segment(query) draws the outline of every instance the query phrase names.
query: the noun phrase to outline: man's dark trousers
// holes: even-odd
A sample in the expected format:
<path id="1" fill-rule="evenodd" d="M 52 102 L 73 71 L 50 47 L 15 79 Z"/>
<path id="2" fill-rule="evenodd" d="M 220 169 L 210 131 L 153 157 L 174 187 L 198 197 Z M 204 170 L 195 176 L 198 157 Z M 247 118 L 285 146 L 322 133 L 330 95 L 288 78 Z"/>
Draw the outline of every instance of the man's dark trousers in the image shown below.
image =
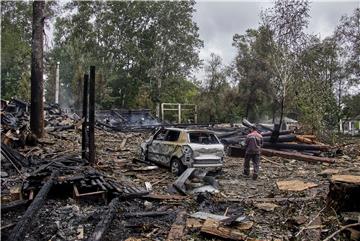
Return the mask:
<path id="1" fill-rule="evenodd" d="M 253 174 L 258 175 L 259 171 L 260 159 L 260 154 L 246 154 L 245 156 L 244 169 L 244 173 L 245 175 L 249 175 L 250 173 L 250 160 L 252 160 L 253 166 L 254 171 Z"/>

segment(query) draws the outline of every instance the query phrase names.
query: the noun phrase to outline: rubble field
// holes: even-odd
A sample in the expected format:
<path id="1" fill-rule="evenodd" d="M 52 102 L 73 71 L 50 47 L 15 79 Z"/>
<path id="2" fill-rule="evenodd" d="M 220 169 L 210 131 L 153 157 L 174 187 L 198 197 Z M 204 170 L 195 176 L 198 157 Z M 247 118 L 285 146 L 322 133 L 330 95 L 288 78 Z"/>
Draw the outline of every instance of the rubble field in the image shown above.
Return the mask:
<path id="1" fill-rule="evenodd" d="M 333 176 L 342 178 L 360 176 L 360 139 L 356 138 L 341 140 L 343 154 L 335 157 L 335 163 L 318 162 L 312 163 L 279 157 L 262 156 L 259 179 L 255 180 L 242 175 L 243 157 L 225 157 L 224 166 L 221 172 L 214 177 L 216 181 L 211 190 L 194 193 L 190 191 L 205 185 L 202 180 L 196 177 L 186 180 L 187 195 L 177 192 L 173 185 L 177 178 L 166 168 L 139 161 L 139 145 L 150 136 L 150 131 L 124 132 L 108 130 L 98 126 L 95 131 L 96 149 L 96 165 L 90 166 L 81 160 L 81 128 L 70 123 L 74 128 L 62 128 L 47 132 L 44 138 L 39 139 L 36 146 L 23 145 L 10 148 L 12 158 L 21 152 L 22 156 L 11 160 L 25 160 L 31 164 L 16 169 L 17 164 L 9 162 L 9 150 L 2 145 L 1 177 L 2 203 L 1 226 L 1 240 L 10 240 L 17 223 L 21 221 L 31 202 L 51 179 L 50 174 L 56 171 L 60 172 L 43 204 L 32 218 L 24 240 L 202 240 L 358 240 L 360 233 L 358 226 L 342 227 L 359 222 L 359 203 L 351 210 L 335 205 L 329 197 Z M 94 233 L 107 225 L 101 239 L 94 239 Z M 12 209 L 5 206 L 20 200 L 26 201 Z M 15 144 L 16 138 L 8 133 L 7 137 Z M 93 186 L 104 187 L 92 191 Z M 110 223 L 105 219 L 113 217 Z"/>

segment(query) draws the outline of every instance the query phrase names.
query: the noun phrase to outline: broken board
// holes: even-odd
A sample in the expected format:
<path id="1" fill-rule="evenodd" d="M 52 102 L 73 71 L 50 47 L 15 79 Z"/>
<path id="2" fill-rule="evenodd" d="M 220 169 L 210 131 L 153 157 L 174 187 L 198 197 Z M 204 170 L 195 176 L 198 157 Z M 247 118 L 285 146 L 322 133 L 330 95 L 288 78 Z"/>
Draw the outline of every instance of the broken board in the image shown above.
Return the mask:
<path id="1" fill-rule="evenodd" d="M 186 215 L 186 211 L 180 211 L 177 215 L 175 221 L 172 225 L 167 237 L 166 241 L 173 241 L 182 240 L 183 236 L 184 236 L 185 226 L 186 220 L 185 222 Z"/>
<path id="2" fill-rule="evenodd" d="M 220 237 L 227 240 L 248 240 L 248 237 L 243 233 L 238 230 L 233 228 L 224 227 L 219 223 L 221 222 L 211 219 L 207 219 L 203 225 L 201 229 L 201 232 L 215 236 Z"/>
<path id="3" fill-rule="evenodd" d="M 300 180 L 288 180 L 284 181 L 277 181 L 276 183 L 279 189 L 279 190 L 286 191 L 301 191 L 318 186 L 316 183 L 309 182 L 305 182 Z"/>
<path id="4" fill-rule="evenodd" d="M 360 176 L 350 175 L 334 175 L 331 177 L 331 181 L 336 182 L 343 182 L 353 184 L 360 184 Z"/>

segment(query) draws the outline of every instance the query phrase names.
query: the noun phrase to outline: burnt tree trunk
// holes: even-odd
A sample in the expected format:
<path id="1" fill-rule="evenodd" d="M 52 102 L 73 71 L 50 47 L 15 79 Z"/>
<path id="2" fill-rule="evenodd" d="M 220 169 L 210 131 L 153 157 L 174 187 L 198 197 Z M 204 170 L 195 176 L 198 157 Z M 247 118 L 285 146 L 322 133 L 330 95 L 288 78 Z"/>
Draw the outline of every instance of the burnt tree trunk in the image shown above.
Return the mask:
<path id="1" fill-rule="evenodd" d="M 84 76 L 83 96 L 83 111 L 82 116 L 84 120 L 83 124 L 82 125 L 82 157 L 83 159 L 87 159 L 87 152 L 88 148 L 87 141 L 87 133 L 88 133 L 87 129 L 88 123 L 87 124 L 88 118 L 88 81 L 89 77 L 86 73 Z"/>
<path id="2" fill-rule="evenodd" d="M 89 142 L 89 163 L 92 165 L 96 164 L 95 163 L 95 113 L 95 66 L 90 66 L 90 72 L 89 93 Z"/>
<path id="3" fill-rule="evenodd" d="M 32 50 L 31 73 L 31 101 L 30 124 L 31 130 L 38 138 L 42 137 L 44 128 L 43 97 L 43 44 L 44 22 L 44 17 L 45 1 L 34 1 L 33 4 L 32 42 Z"/>

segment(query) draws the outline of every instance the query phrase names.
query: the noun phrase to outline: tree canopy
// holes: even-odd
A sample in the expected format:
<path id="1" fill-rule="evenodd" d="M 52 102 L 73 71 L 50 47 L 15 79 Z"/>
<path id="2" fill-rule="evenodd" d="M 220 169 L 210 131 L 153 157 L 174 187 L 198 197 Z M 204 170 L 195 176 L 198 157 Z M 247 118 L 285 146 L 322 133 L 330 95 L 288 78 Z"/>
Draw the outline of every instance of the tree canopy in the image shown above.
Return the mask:
<path id="1" fill-rule="evenodd" d="M 54 2 L 47 4 L 46 25 L 52 20 L 53 37 L 52 44 L 45 48 L 45 95 L 47 103 L 54 101 L 55 75 L 56 64 L 60 61 L 60 104 L 78 110 L 82 97 L 83 75 L 88 72 L 90 65 L 96 65 L 96 94 L 97 108 L 149 108 L 154 110 L 157 103 L 170 102 L 198 104 L 200 122 L 233 122 L 245 117 L 253 121 L 272 119 L 284 115 L 300 120 L 306 128 L 314 132 L 325 129 L 335 129 L 341 118 L 348 118 L 358 113 L 356 89 L 360 82 L 360 44 L 359 30 L 360 8 L 355 9 L 351 15 L 343 15 L 332 35 L 325 38 L 306 33 L 309 21 L 310 2 L 297 0 L 285 1 L 276 0 L 271 8 L 263 10 L 260 17 L 261 21 L 257 28 L 247 30 L 243 33 L 234 33 L 232 46 L 236 56 L 227 67 L 219 55 L 212 54 L 204 64 L 199 57 L 199 52 L 203 46 L 198 27 L 194 21 L 195 1 L 71 1 L 61 4 Z M 30 74 L 32 3 L 25 1 L 1 1 L 1 78 L 2 98 L 8 99 L 14 96 L 27 100 L 30 96 Z M 196 79 L 195 74 L 202 67 L 205 73 L 204 79 Z"/>

